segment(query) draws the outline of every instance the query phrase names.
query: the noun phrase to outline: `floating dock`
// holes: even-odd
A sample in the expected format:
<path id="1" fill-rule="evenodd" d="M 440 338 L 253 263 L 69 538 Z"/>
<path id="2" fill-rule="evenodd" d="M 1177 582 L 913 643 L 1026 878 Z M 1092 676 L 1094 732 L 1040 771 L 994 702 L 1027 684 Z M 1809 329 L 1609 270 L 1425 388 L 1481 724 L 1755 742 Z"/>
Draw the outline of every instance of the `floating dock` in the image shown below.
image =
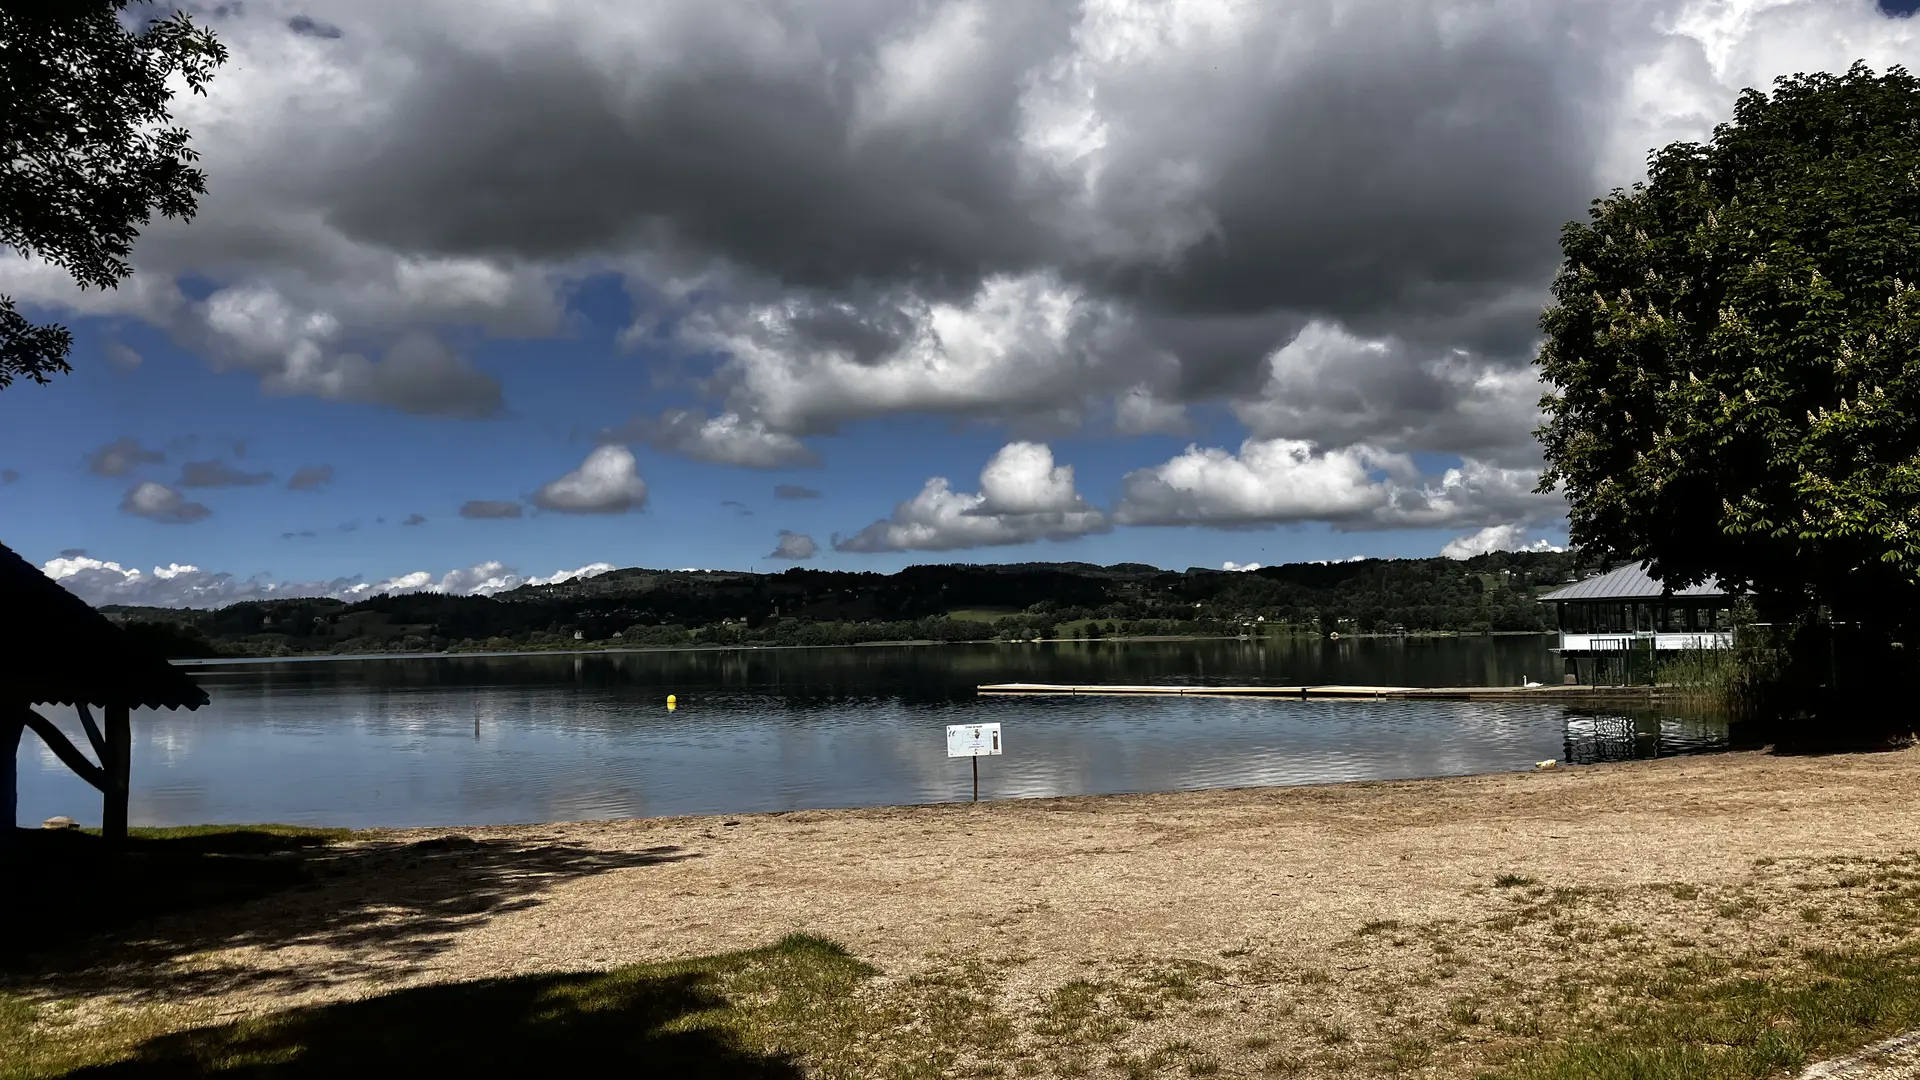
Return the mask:
<path id="1" fill-rule="evenodd" d="M 1115 696 L 1140 695 L 1314 699 L 1393 699 L 1591 701 L 1647 701 L 1671 694 L 1671 688 L 1644 686 L 1617 686 L 1547 685 L 1527 687 L 1413 687 L 1330 684 L 1279 686 L 1120 685 L 1075 685 L 1028 683 L 978 684 L 979 694 L 1008 695 Z"/>

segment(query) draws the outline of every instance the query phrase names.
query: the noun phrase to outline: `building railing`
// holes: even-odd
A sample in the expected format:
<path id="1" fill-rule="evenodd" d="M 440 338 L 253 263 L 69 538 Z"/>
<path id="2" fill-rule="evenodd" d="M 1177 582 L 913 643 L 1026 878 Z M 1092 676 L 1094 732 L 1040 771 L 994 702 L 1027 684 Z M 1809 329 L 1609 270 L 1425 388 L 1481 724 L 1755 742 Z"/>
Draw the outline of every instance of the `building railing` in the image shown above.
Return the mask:
<path id="1" fill-rule="evenodd" d="M 1654 651 L 1689 651 L 1733 647 L 1733 632 L 1729 631 L 1600 633 L 1594 634 L 1561 633 L 1560 638 L 1561 651 L 1592 652 L 1625 652 L 1631 649 L 1646 648 L 1649 642 Z"/>

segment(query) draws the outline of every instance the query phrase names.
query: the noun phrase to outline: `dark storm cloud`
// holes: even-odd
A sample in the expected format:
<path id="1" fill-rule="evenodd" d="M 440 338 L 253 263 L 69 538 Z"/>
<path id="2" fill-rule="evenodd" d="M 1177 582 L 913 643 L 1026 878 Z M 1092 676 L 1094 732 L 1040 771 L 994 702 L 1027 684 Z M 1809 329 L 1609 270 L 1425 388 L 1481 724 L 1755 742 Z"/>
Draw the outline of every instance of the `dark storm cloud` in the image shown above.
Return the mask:
<path id="1" fill-rule="evenodd" d="M 1256 313 L 1280 308 L 1333 315 L 1360 330 L 1388 329 L 1407 316 L 1474 309 L 1522 281 L 1544 282 L 1557 262 L 1556 230 L 1591 198 L 1596 122 L 1585 102 L 1605 74 L 1565 52 L 1542 51 L 1526 37 L 1481 39 L 1420 50 L 1405 38 L 1374 48 L 1361 39 L 1375 30 L 1357 24 L 1349 40 L 1334 40 L 1272 93 L 1249 121 L 1242 144 L 1207 200 L 1218 218 L 1214 235 L 1187 250 L 1176 268 L 1119 266 L 1103 275 L 1110 291 L 1141 296 L 1153 309 L 1208 314 Z"/>
<path id="2" fill-rule="evenodd" d="M 178 490 L 153 481 L 144 481 L 129 489 L 120 505 L 121 512 L 166 524 L 190 524 L 203 520 L 213 512 L 203 504 L 187 500 Z"/>
<path id="3" fill-rule="evenodd" d="M 302 491 L 313 491 L 332 482 L 334 474 L 333 466 L 327 464 L 304 467 L 299 469 L 290 477 L 286 486 L 289 490 Z"/>
<path id="4" fill-rule="evenodd" d="M 823 305 L 800 313 L 788 325 L 797 338 L 815 348 L 843 351 L 857 363 L 869 365 L 899 348 L 919 331 L 916 323 L 895 307 L 871 304 L 859 305 L 844 302 Z"/>
<path id="5" fill-rule="evenodd" d="M 288 19 L 287 27 L 296 34 L 323 39 L 338 39 L 343 36 L 343 31 L 338 27 L 317 21 L 304 13 Z"/>
<path id="6" fill-rule="evenodd" d="M 1128 409 L 1113 431 L 1184 431 L 1190 404 L 1226 405 L 1260 437 L 1477 455 L 1523 467 L 1533 421 L 1524 374 L 1557 254 L 1557 230 L 1609 187 L 1635 180 L 1649 148 L 1707 134 L 1740 90 L 1787 70 L 1841 69 L 1857 55 L 1882 68 L 1912 52 L 1910 32 L 1861 0 L 1706 6 L 1691 0 L 1299 0 L 1284 4 L 1087 3 L 1076 0 L 729 0 L 530 8 L 507 0 L 331 0 L 323 23 L 293 7 L 240 11 L 221 25 L 237 56 L 210 99 L 181 102 L 216 185 L 191 227 L 161 221 L 143 234 L 134 286 L 74 303 L 145 318 L 216 364 L 256 372 L 266 389 L 429 414 L 490 418 L 505 413 L 499 380 L 440 342 L 556 335 L 569 290 L 584 272 L 618 274 L 633 304 L 624 342 L 648 345 L 656 376 L 698 396 L 607 436 L 706 461 L 775 468 L 817 460 L 805 441 L 864 418 L 910 413 L 1059 432 Z M 1363 341 L 1319 377 L 1273 360 L 1310 327 L 1327 324 Z M 35 302 L 66 303 L 47 281 L 0 267 L 0 289 Z M 211 297 L 181 305 L 171 283 L 181 275 L 228 276 Z"/>
<path id="7" fill-rule="evenodd" d="M 687 267 L 733 266 L 734 298 L 764 296 L 780 311 L 774 324 L 748 310 L 710 322 L 760 348 L 760 360 L 728 360 L 728 341 L 696 343 L 723 364 L 713 383 L 726 411 L 680 410 L 631 422 L 619 436 L 697 460 L 763 467 L 813 463 L 812 452 L 789 437 L 832 431 L 840 420 L 918 409 L 1070 429 L 1089 395 L 1119 396 L 1142 384 L 1171 405 L 1258 394 L 1265 358 L 1316 318 L 1395 342 L 1404 376 L 1296 389 L 1300 437 L 1418 437 L 1448 405 L 1448 388 L 1419 370 L 1420 356 L 1466 347 L 1489 372 L 1524 368 L 1562 225 L 1593 197 L 1608 117 L 1598 105 L 1621 86 L 1617 50 L 1650 42 L 1649 4 L 1540 6 L 1500 18 L 1471 3 L 1379 4 L 1336 18 L 1334 0 L 1239 14 L 1238 43 L 1171 51 L 1163 63 L 1112 60 L 1131 31 L 1104 31 L 1092 8 L 989 2 L 969 25 L 963 5 L 819 7 L 774 30 L 758 52 L 718 29 L 681 26 L 625 67 L 554 35 L 536 35 L 514 50 L 427 46 L 380 133 L 327 168 L 332 224 L 366 243 L 439 255 L 546 261 L 647 251 Z M 1088 319 L 1097 342 L 973 336 L 1031 354 L 1027 370 L 1058 372 L 994 394 L 952 394 L 935 384 L 868 402 L 855 382 L 788 410 L 742 386 L 742 365 L 781 356 L 792 371 L 765 384 L 813 383 L 806 357 L 839 356 L 865 367 L 969 340 L 937 332 L 924 300 L 964 304 L 997 275 L 1039 275 L 1117 312 Z M 1428 449 L 1501 452 L 1525 441 L 1529 422 L 1500 415 L 1512 430 L 1464 432 Z M 1098 146 L 1055 153 L 1046 124 L 1099 128 Z M 889 51 L 919 34 L 910 58 Z"/>
<path id="8" fill-rule="evenodd" d="M 157 464 L 165 461 L 164 451 L 146 449 L 138 440 L 131 437 L 121 437 L 90 453 L 86 459 L 89 471 L 96 475 L 112 477 L 123 476 L 146 464 Z"/>
<path id="9" fill-rule="evenodd" d="M 780 66 L 757 59 L 718 33 L 698 36 L 684 56 L 647 58 L 644 91 L 630 92 L 632 69 L 609 69 L 550 37 L 514 50 L 444 51 L 422 58 L 419 78 L 395 106 L 394 121 L 357 161 L 342 162 L 334 222 L 359 239 L 439 253 L 561 258 L 660 245 L 723 256 L 797 285 L 840 286 L 864 280 L 907 280 L 964 289 L 989 269 L 1032 265 L 1044 256 L 1032 201 L 1020 194 L 1011 136 L 1019 108 L 1018 72 L 1067 42 L 1071 8 L 1007 1 L 994 5 L 995 66 L 1009 75 L 950 119 L 948 131 L 877 131 L 855 138 L 852 112 L 871 64 L 872 35 L 896 20 L 882 18 L 822 44 L 841 53 Z"/>
<path id="10" fill-rule="evenodd" d="M 400 522 L 400 525 L 410 527 L 425 524 L 427 520 L 423 515 L 414 512 Z"/>
<path id="11" fill-rule="evenodd" d="M 339 168 L 332 220 L 355 237 L 423 252 L 553 259 L 663 245 L 751 267 L 791 287 L 851 288 L 872 282 L 910 284 L 926 295 L 966 291 L 990 273 L 1061 267 L 1098 290 L 1171 313 L 1313 312 L 1361 323 L 1472 310 L 1520 282 L 1543 284 L 1557 257 L 1555 231 L 1593 196 L 1597 94 L 1616 77 L 1596 50 L 1574 48 L 1575 35 L 1604 28 L 1594 8 L 1566 4 L 1519 19 L 1452 18 L 1457 3 L 1411 7 L 1380 19 L 1327 20 L 1310 4 L 1300 22 L 1320 31 L 1312 51 L 1284 49 L 1296 22 L 1275 16 L 1249 26 L 1236 97 L 1211 101 L 1206 77 L 1113 78 L 1114 163 L 1090 212 L 1094 230 L 1133 238 L 1162 226 L 1165 154 L 1206 157 L 1192 207 L 1212 220 L 1164 259 L 1158 251 L 1096 243 L 1062 229 L 1070 178 L 1022 166 L 1021 80 L 1071 48 L 1077 4 L 1000 4 L 990 6 L 991 56 L 967 58 L 1010 77 L 926 91 L 941 98 L 927 115 L 892 124 L 872 118 L 884 42 L 921 26 L 906 7 L 890 18 L 850 8 L 819 41 L 826 54 L 780 63 L 701 37 L 680 58 L 650 57 L 640 81 L 549 37 L 510 51 L 445 50 L 424 58 L 384 133 Z M 816 337 L 864 356 L 885 350 L 911 327 L 873 325 L 824 307 L 798 320 Z M 1247 61 L 1262 49 L 1291 54 L 1279 79 Z"/>
<path id="12" fill-rule="evenodd" d="M 271 472 L 246 472 L 217 459 L 183 463 L 178 483 L 180 487 L 197 488 L 235 486 L 253 486 L 271 482 L 275 478 Z"/>
<path id="13" fill-rule="evenodd" d="M 500 415 L 505 407 L 500 382 L 490 375 L 472 369 L 464 358 L 429 334 L 410 334 L 389 347 L 381 363 L 353 369 L 365 373 L 355 380 L 357 388 L 347 399 L 377 402 L 417 415 L 438 415 L 466 419 L 487 419 Z"/>

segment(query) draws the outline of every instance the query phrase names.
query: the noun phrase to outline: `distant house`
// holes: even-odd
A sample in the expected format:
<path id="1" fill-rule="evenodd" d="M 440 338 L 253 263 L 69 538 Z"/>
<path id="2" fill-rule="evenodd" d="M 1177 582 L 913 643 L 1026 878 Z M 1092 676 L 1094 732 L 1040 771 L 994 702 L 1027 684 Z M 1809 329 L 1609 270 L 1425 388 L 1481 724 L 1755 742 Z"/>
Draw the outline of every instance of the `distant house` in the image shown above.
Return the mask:
<path id="1" fill-rule="evenodd" d="M 1556 605 L 1560 643 L 1557 650 L 1566 662 L 1566 673 L 1585 683 L 1632 681 L 1638 671 L 1651 676 L 1652 654 L 1730 647 L 1733 642 L 1731 610 L 1734 599 L 1711 578 L 1701 584 L 1672 591 L 1650 576 L 1645 563 L 1636 563 L 1599 574 L 1538 597 L 1539 601 Z"/>

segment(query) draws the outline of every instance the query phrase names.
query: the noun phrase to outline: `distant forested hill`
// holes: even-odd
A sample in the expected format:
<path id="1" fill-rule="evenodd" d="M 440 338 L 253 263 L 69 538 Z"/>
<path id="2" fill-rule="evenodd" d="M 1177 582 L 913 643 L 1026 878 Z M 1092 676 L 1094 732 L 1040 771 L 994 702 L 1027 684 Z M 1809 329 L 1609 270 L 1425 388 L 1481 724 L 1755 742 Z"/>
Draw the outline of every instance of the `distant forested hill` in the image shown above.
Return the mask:
<path id="1" fill-rule="evenodd" d="M 1494 553 L 1463 561 L 1442 558 L 1287 564 L 1243 573 L 1192 568 L 1180 573 L 1140 564 L 1037 563 L 994 565 L 946 564 L 915 566 L 890 575 L 795 568 L 779 574 L 627 569 L 557 585 L 527 586 L 489 598 L 422 594 L 376 597 L 352 603 L 324 599 L 252 601 L 209 611 L 108 606 L 101 610 L 179 656 L 708 644 L 841 644 L 882 641 L 1239 633 L 1249 626 L 1264 632 L 1546 631 L 1552 614 L 1531 597 L 1577 576 L 1577 556 L 1558 553 Z"/>

